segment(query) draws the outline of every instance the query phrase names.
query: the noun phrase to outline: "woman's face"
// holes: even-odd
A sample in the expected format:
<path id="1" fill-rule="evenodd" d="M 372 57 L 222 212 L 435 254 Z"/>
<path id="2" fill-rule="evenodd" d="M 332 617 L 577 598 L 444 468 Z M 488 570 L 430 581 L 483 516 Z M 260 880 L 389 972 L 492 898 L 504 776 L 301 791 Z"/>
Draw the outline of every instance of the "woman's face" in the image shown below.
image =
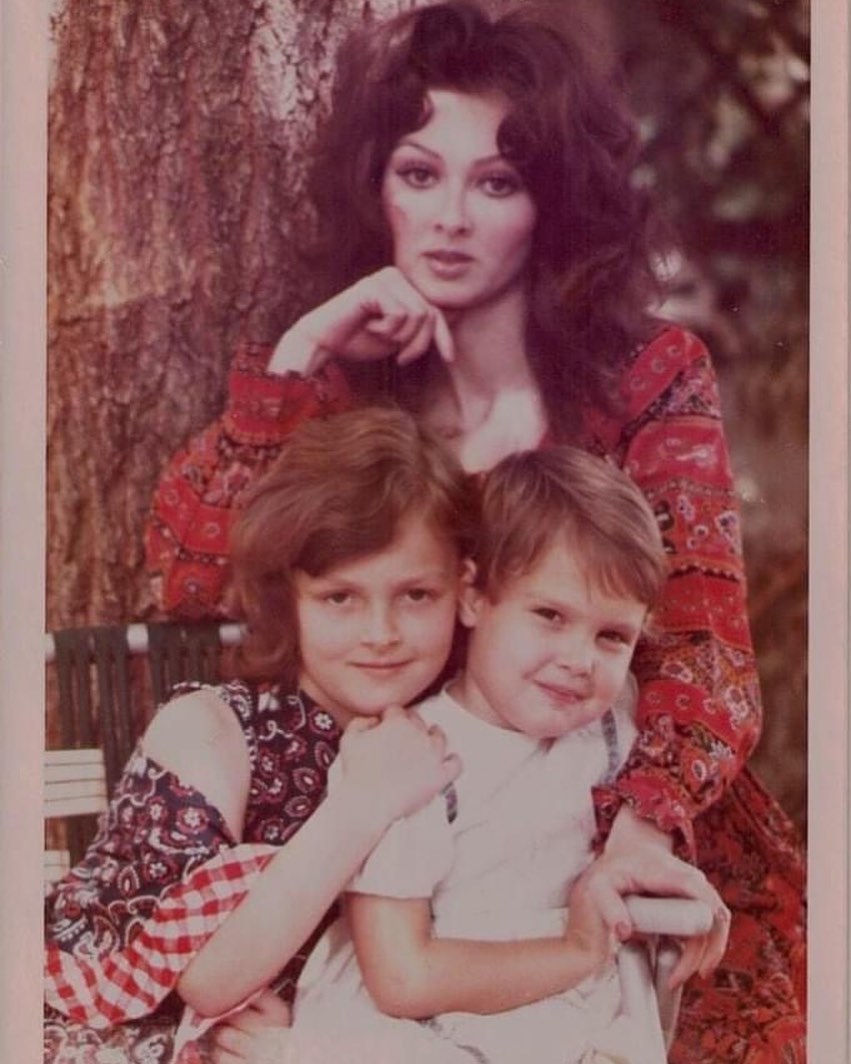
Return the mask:
<path id="1" fill-rule="evenodd" d="M 523 290 L 537 210 L 517 170 L 499 152 L 496 133 L 508 109 L 502 96 L 492 94 L 474 95 L 435 89 L 427 93 L 432 115 L 424 126 L 402 137 L 389 158 L 383 179 L 382 201 L 393 239 L 394 263 L 428 301 L 446 310 L 463 310 L 497 303 Z"/>

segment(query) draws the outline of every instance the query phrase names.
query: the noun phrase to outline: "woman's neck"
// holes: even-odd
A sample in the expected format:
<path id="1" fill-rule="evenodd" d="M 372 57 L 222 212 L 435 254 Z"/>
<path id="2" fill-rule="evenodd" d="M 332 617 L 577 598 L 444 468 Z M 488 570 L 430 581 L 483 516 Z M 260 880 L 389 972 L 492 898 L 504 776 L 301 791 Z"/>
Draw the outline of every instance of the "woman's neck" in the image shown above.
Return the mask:
<path id="1" fill-rule="evenodd" d="M 497 305 L 470 309 L 456 316 L 447 315 L 455 346 L 455 356 L 452 362 L 438 366 L 424 400 L 425 419 L 433 429 L 447 438 L 466 469 L 472 472 L 489 468 L 508 453 L 537 446 L 546 431 L 546 419 L 540 390 L 529 362 L 526 344 L 526 302 L 522 293 L 513 293 Z"/>
<path id="2" fill-rule="evenodd" d="M 482 412 L 492 406 L 495 399 L 507 391 L 536 390 L 537 386 L 528 359 L 526 347 L 526 295 L 518 290 L 497 304 L 467 310 L 454 317 L 451 313 L 447 315 L 454 342 L 455 354 L 453 362 L 447 365 L 442 384 L 443 395 L 451 399 L 456 409 L 459 425 L 462 431 L 473 429 L 481 418 Z"/>

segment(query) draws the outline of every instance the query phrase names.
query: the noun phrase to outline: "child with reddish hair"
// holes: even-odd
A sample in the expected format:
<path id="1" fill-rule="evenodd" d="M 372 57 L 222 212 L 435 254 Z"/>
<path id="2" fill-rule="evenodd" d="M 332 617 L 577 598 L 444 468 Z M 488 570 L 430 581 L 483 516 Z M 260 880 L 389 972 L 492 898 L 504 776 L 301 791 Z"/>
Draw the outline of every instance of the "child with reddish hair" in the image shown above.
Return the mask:
<path id="1" fill-rule="evenodd" d="M 333 917 L 333 901 L 392 824 L 447 788 L 461 769 L 458 753 L 448 751 L 441 724 L 402 710 L 438 680 L 452 647 L 459 597 L 465 596 L 465 618 L 476 608 L 468 557 L 478 520 L 478 492 L 451 456 L 408 414 L 387 408 L 365 409 L 304 424 L 291 438 L 270 473 L 255 485 L 233 529 L 234 607 L 247 626 L 238 679 L 215 686 L 191 684 L 158 712 L 127 766 L 89 851 L 46 900 L 46 1057 L 55 1064 L 90 1059 L 228 1060 L 235 1040 L 287 1025 L 294 988 L 310 948 Z M 650 874 L 635 868 L 640 888 L 702 896 L 695 870 L 671 857 Z M 488 944 L 499 951 L 503 978 L 523 999 L 551 992 L 551 983 L 525 984 L 530 964 L 515 944 Z M 601 935 L 600 892 L 572 917 L 571 930 L 596 942 Z M 617 898 L 624 884 L 604 870 L 598 877 Z M 556 935 L 550 948 L 569 957 L 574 946 Z M 237 1007 L 239 1012 L 200 1041 L 202 1034 Z M 326 781 L 333 762 L 337 783 L 326 796 Z"/>

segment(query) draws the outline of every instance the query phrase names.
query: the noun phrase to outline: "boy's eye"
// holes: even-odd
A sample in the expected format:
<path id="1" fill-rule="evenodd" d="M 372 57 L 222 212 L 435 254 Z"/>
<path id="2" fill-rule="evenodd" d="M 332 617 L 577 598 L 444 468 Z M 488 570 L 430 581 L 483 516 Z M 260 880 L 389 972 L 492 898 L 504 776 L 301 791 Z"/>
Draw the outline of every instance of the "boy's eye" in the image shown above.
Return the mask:
<path id="1" fill-rule="evenodd" d="M 405 593 L 408 600 L 414 603 L 419 603 L 428 601 L 435 597 L 434 592 L 430 589 L 421 587 L 409 588 Z"/>
<path id="2" fill-rule="evenodd" d="M 631 645 L 633 639 L 625 633 L 615 630 L 604 630 L 599 633 L 599 638 L 604 642 L 613 647 L 625 647 Z"/>

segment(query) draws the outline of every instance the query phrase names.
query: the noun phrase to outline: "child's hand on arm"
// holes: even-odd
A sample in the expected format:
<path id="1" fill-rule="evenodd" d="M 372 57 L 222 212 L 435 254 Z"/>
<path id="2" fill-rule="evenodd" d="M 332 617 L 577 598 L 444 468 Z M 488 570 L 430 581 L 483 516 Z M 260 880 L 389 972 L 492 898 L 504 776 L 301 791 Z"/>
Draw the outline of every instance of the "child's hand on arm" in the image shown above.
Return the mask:
<path id="1" fill-rule="evenodd" d="M 207 940 L 187 966 L 176 985 L 182 999 L 204 1016 L 219 1016 L 267 984 L 279 973 L 306 939 L 390 824 L 402 815 L 419 807 L 455 778 L 460 770 L 459 758 L 445 755 L 445 739 L 440 729 L 428 729 L 416 714 L 391 708 L 379 722 L 357 718 L 348 726 L 341 745 L 342 784 L 333 789 L 303 826 L 272 859 L 235 910 Z"/>
<path id="2" fill-rule="evenodd" d="M 210 1056 L 213 1064 L 282 1064 L 286 1044 L 290 1034 L 291 1012 L 286 1003 L 270 988 L 255 997 L 248 1006 L 225 1022 L 217 1025 L 207 1037 L 210 1047 Z"/>
<path id="3" fill-rule="evenodd" d="M 395 707 L 387 710 L 380 719 L 356 717 L 348 725 L 341 741 L 339 763 L 342 781 L 336 793 L 350 808 L 352 803 L 374 819 L 382 831 L 397 819 L 415 812 L 457 777 L 462 765 L 457 755 L 447 754 L 445 736 L 438 726 L 427 727 L 416 712 Z"/>

